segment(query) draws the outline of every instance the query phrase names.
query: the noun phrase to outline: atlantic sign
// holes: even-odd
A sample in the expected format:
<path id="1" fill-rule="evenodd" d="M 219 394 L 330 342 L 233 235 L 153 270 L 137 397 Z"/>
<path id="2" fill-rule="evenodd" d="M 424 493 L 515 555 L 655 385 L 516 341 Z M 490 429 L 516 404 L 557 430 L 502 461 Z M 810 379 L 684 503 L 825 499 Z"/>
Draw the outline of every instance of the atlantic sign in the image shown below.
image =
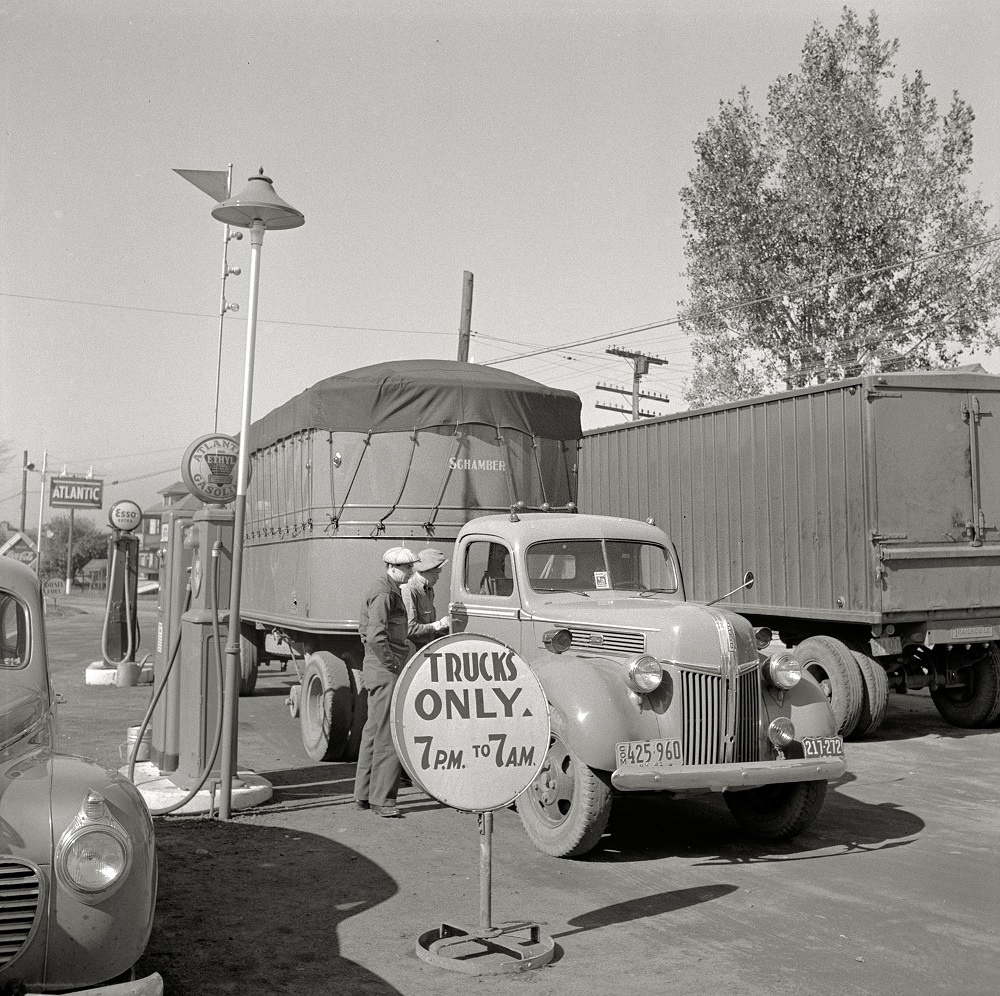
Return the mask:
<path id="1" fill-rule="evenodd" d="M 84 508 L 101 509 L 103 504 L 103 479 L 79 477 L 53 477 L 50 482 L 49 506 L 56 508 Z"/>

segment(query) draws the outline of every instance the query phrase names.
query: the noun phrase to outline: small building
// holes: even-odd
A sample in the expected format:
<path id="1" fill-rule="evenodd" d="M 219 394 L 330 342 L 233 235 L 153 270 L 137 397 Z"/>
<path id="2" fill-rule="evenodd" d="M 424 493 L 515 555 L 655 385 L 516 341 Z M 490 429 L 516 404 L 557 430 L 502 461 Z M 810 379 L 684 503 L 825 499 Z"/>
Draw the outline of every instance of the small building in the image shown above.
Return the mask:
<path id="1" fill-rule="evenodd" d="M 178 507 L 196 510 L 203 504 L 189 492 L 183 481 L 178 481 L 158 492 L 162 497 L 162 502 L 143 510 L 141 530 L 137 535 L 140 541 L 138 579 L 140 587 L 160 580 L 161 552 L 162 542 L 166 539 L 163 530 L 164 512 Z"/>

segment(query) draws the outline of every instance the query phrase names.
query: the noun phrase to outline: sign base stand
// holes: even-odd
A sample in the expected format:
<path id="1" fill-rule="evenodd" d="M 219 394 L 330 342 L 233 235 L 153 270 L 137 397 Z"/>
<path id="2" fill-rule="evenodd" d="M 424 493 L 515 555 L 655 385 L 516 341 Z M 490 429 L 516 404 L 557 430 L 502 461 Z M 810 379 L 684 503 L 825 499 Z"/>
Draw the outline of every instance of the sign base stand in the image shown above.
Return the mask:
<path id="1" fill-rule="evenodd" d="M 438 929 L 426 932 L 418 937 L 415 950 L 419 958 L 436 966 L 473 975 L 520 973 L 549 964 L 554 955 L 554 940 L 542 933 L 536 923 L 515 923 L 500 927 L 492 926 L 492 858 L 493 810 L 479 813 L 480 853 L 480 927 L 476 929 L 444 924 Z"/>
<path id="2" fill-rule="evenodd" d="M 538 925 L 529 923 L 517 923 L 499 927 L 476 929 L 444 924 L 419 936 L 416 943 L 416 954 L 423 960 L 438 967 L 473 975 L 520 973 L 544 966 L 552 960 L 556 948 L 551 937 L 542 934 Z"/>

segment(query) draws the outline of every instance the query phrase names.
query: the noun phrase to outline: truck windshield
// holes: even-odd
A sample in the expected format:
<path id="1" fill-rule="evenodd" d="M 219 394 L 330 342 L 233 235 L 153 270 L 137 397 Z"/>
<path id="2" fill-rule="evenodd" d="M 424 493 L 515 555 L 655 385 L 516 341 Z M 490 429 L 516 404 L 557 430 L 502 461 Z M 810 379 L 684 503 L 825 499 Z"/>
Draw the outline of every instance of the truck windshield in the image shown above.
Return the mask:
<path id="1" fill-rule="evenodd" d="M 527 550 L 526 561 L 529 584 L 534 591 L 590 591 L 603 589 L 676 592 L 678 587 L 676 571 L 667 549 L 657 545 L 632 541 L 587 539 L 583 540 L 553 541 L 534 544 Z"/>

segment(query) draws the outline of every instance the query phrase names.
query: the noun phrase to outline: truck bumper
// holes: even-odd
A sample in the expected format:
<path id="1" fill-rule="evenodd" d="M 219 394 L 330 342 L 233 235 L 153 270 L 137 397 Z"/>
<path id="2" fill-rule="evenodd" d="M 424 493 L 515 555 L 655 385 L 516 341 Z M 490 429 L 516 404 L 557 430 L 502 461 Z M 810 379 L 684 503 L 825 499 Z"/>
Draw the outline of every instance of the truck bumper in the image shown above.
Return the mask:
<path id="1" fill-rule="evenodd" d="M 818 780 L 830 780 L 840 777 L 846 770 L 846 761 L 842 758 L 830 758 L 821 760 L 809 759 L 780 760 L 712 765 L 682 765 L 663 767 L 624 765 L 611 774 L 611 783 L 615 789 L 625 792 L 653 791 L 690 792 L 724 792 L 776 784 Z"/>

